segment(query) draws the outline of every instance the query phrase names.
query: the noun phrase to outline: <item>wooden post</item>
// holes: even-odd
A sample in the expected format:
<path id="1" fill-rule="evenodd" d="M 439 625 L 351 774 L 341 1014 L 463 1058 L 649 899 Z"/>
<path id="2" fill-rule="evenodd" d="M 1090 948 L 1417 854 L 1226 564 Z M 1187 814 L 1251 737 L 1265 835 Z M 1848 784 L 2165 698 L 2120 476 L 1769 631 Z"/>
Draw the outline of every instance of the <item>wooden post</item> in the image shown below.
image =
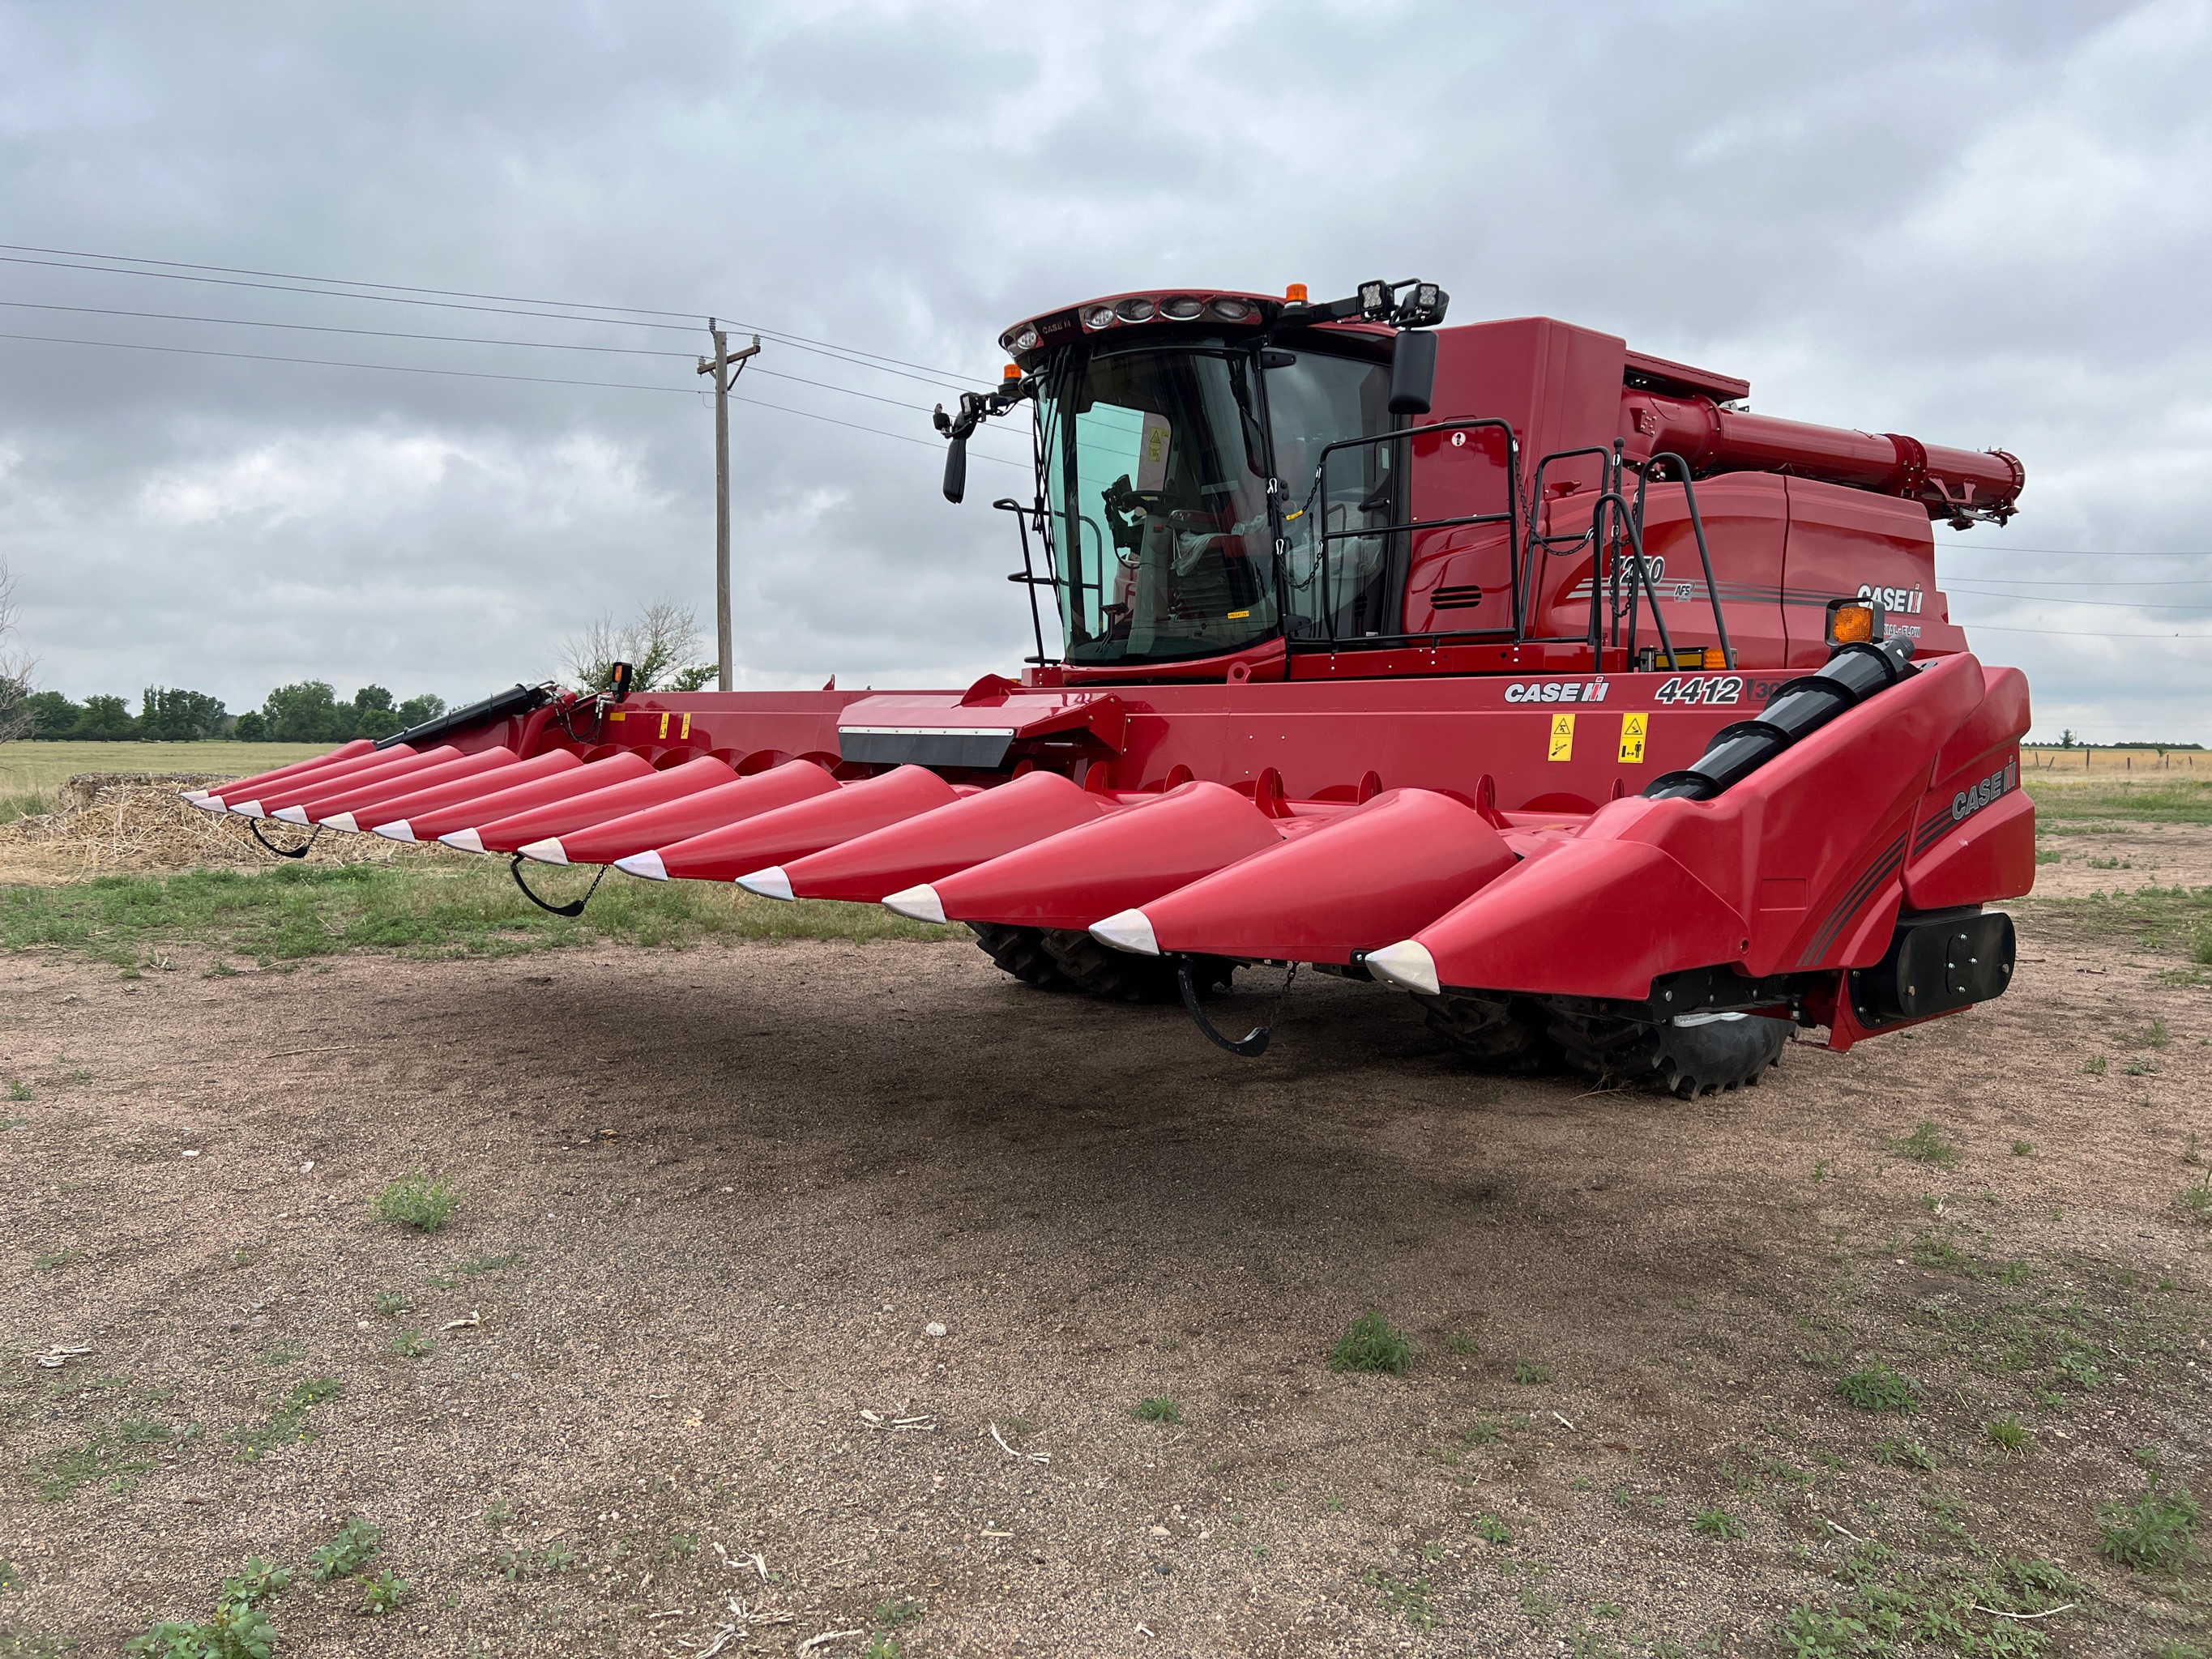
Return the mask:
<path id="1" fill-rule="evenodd" d="M 716 494 L 716 633 L 719 690 L 733 690 L 733 649 L 731 603 L 728 393 L 736 371 L 760 350 L 759 336 L 753 336 L 750 346 L 732 357 L 728 351 L 726 332 L 712 316 L 707 321 L 715 352 L 712 359 L 699 359 L 698 373 L 713 374 L 714 392 Z"/>

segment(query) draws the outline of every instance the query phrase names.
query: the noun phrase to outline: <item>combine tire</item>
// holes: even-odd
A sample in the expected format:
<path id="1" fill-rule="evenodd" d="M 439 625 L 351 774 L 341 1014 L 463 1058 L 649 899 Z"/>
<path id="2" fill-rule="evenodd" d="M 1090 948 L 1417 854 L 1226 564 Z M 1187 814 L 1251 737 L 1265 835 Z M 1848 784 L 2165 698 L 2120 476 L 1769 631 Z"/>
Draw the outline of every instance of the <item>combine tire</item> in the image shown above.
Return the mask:
<path id="1" fill-rule="evenodd" d="M 1557 1063 L 1559 1051 L 1548 1033 L 1547 1015 L 1541 1006 L 1524 998 L 1455 994 L 1432 996 L 1415 995 L 1425 1009 L 1427 1024 L 1448 1040 L 1459 1053 L 1487 1069 L 1522 1073 L 1541 1071 Z"/>
<path id="2" fill-rule="evenodd" d="M 1139 956 L 1103 946 L 1086 932 L 1049 930 L 1042 934 L 1042 947 L 1063 978 L 1084 994 L 1103 1000 L 1144 1003 L 1167 1003 L 1181 1000 L 1176 958 Z M 1228 987 L 1235 964 L 1224 958 L 1198 957 L 1196 980 L 1201 995 Z"/>
<path id="3" fill-rule="evenodd" d="M 1776 1061 L 1791 1031 L 1788 1020 L 1762 1016 L 1725 1013 L 1705 1018 L 1695 1024 L 1645 1024 L 1561 1012 L 1553 1014 L 1550 1033 L 1571 1065 L 1601 1083 L 1634 1083 L 1661 1088 L 1684 1098 L 1756 1084 Z"/>
<path id="4" fill-rule="evenodd" d="M 1043 931 L 1035 928 L 970 923 L 979 945 L 999 968 L 1025 983 L 1047 990 L 1068 991 L 1076 988 L 1073 981 L 1062 972 L 1045 946 Z"/>

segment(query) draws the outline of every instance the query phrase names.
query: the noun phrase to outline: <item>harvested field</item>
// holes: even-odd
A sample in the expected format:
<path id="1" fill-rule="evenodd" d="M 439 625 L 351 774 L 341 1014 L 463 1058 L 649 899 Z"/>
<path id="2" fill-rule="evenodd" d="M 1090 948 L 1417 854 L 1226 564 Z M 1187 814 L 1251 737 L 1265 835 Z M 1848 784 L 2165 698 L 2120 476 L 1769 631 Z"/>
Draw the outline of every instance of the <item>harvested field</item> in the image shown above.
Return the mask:
<path id="1" fill-rule="evenodd" d="M 2191 955 L 2212 829 L 2125 824 L 2049 840 L 2068 876 L 2157 841 L 2158 886 L 2064 891 L 2022 905 L 2022 969 L 2000 1003 L 1838 1056 L 1795 1046 L 1761 1088 L 1689 1103 L 1472 1073 L 1447 1055 L 1401 996 L 1302 977 L 1269 1054 L 1240 1062 L 1205 1046 L 1177 1010 L 1108 1006 L 1016 987 L 957 939 L 583 945 L 463 961 L 364 951 L 286 961 L 180 942 L 124 970 L 71 947 L 1 957 L 0 1344 L 0 1626 L 110 1650 L 161 1617 L 201 1618 L 251 1555 L 298 1570 L 269 1606 L 285 1654 L 787 1655 L 939 1654 L 1851 1654 L 1887 1628 L 1923 1633 L 1905 1653 L 2183 1654 L 2206 1644 L 2207 1588 L 2179 1498 L 2205 1486 L 2210 1256 L 2212 1000 Z M 452 1182 L 459 1212 L 428 1233 L 374 1213 L 390 1182 L 415 1171 Z M 1331 1369 L 1336 1345 L 1370 1310 L 1412 1346 L 1403 1372 Z M 307 1571 L 351 1516 L 382 1528 L 362 1574 Z M 397 1613 L 363 1613 L 366 1574 L 407 1581 Z"/>

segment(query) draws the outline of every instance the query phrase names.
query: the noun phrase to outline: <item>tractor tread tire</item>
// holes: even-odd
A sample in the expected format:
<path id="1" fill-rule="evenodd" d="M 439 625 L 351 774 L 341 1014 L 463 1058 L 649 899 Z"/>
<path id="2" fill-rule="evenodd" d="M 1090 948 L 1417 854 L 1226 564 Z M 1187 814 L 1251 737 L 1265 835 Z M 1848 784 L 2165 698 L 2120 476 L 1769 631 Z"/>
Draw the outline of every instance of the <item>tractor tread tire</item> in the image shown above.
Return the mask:
<path id="1" fill-rule="evenodd" d="M 1683 1098 L 1755 1085 L 1778 1058 L 1792 1031 L 1788 1020 L 1753 1014 L 1685 1026 L 1554 1012 L 1550 1032 L 1570 1066 L 1595 1078 L 1601 1085 L 1620 1083 L 1654 1087 Z"/>
<path id="2" fill-rule="evenodd" d="M 1424 1006 L 1427 1024 L 1444 1037 L 1460 1054 L 1486 1069 L 1525 1073 L 1549 1069 L 1559 1062 L 1559 1050 L 1548 1030 L 1547 1016 L 1540 1006 L 1526 998 L 1463 994 L 1417 995 L 1415 1000 Z"/>
<path id="3" fill-rule="evenodd" d="M 971 923 L 977 944 L 1000 969 L 1030 986 L 1048 991 L 1068 992 L 1078 988 L 1074 981 L 1061 970 L 1046 945 L 1042 931 L 1037 928 Z"/>
<path id="4" fill-rule="evenodd" d="M 1101 1000 L 1148 1004 L 1170 1003 L 1181 1000 L 1177 958 L 1146 957 L 1105 947 L 1086 932 L 1048 929 L 1041 934 L 1042 946 L 1062 977 L 1084 994 Z M 1222 957 L 1194 957 L 1198 988 L 1202 996 L 1227 988 L 1236 964 Z"/>

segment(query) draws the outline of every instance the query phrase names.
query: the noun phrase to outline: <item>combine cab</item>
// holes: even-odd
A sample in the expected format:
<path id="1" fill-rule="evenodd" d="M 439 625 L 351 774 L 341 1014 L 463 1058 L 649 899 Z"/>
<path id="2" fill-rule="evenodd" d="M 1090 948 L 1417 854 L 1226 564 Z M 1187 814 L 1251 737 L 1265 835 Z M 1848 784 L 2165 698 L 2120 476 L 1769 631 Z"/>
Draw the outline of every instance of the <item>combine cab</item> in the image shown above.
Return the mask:
<path id="1" fill-rule="evenodd" d="M 965 690 L 675 695 L 523 688 L 373 746 L 363 743 L 198 798 L 211 811 L 458 847 L 513 861 L 609 866 L 631 878 L 732 881 L 767 896 L 884 903 L 909 917 L 965 923 L 1001 969 L 1038 988 L 1130 1000 L 1182 999 L 1208 1037 L 1250 1054 L 1268 1039 L 1216 1032 L 1204 1005 L 1240 968 L 1303 966 L 1405 989 L 1463 1051 L 1502 1067 L 1561 1064 L 1688 1093 L 1756 1082 L 1795 1025 L 1824 1028 L 1835 1049 L 2000 995 L 2015 958 L 2011 919 L 1985 907 L 2031 888 L 2033 810 L 2017 786 L 2030 706 L 2022 675 L 1978 661 L 1936 586 L 1932 525 L 2007 520 L 2025 482 L 2015 459 L 1751 415 L 1747 382 L 1630 351 L 1620 338 L 1540 318 L 1441 327 L 1448 297 L 1432 284 L 1373 283 L 1335 303 L 1194 289 L 1121 295 L 1032 318 L 1006 332 L 1006 381 L 937 418 L 949 440 L 945 494 L 961 499 L 969 434 L 1027 404 L 1034 412 L 1035 494 L 994 503 L 1018 527 L 1036 650 L 1018 679 L 989 675 Z"/>

